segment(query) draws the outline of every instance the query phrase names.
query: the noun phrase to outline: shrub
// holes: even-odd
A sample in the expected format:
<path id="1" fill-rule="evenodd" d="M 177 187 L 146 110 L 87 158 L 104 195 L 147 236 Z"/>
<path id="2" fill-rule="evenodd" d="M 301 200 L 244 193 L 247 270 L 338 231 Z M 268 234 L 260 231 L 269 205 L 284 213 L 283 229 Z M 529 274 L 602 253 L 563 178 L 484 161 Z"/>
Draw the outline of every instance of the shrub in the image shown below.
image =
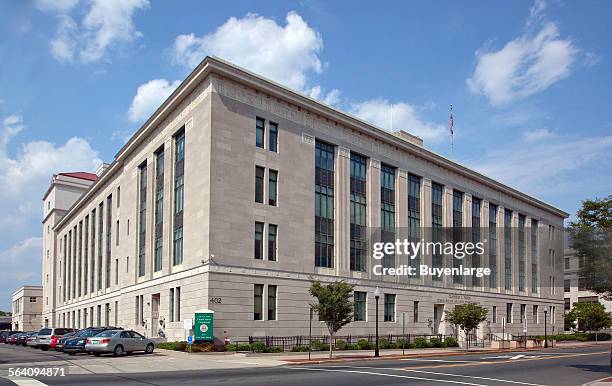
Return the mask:
<path id="1" fill-rule="evenodd" d="M 354 344 L 349 344 L 347 347 L 348 350 L 359 350 L 360 348 L 358 344 L 356 343 L 352 343 Z"/>
<path id="2" fill-rule="evenodd" d="M 358 346 L 360 350 L 366 350 L 370 349 L 370 344 L 368 340 L 364 339 L 360 339 L 357 343 Z"/>
<path id="3" fill-rule="evenodd" d="M 391 348 L 391 345 L 388 339 L 384 338 L 380 338 L 379 341 L 379 348 L 382 349 L 387 349 Z"/>
<path id="4" fill-rule="evenodd" d="M 431 343 L 426 340 L 425 338 L 419 337 L 417 339 L 416 337 L 414 343 L 416 348 L 429 348 L 431 347 Z"/>
<path id="5" fill-rule="evenodd" d="M 309 347 L 307 346 L 295 346 L 290 350 L 293 352 L 307 352 Z"/>
<path id="6" fill-rule="evenodd" d="M 227 350 L 230 351 L 251 351 L 251 345 L 249 344 L 232 343 L 227 345 Z"/>
<path id="7" fill-rule="evenodd" d="M 255 342 L 250 345 L 250 347 L 251 351 L 259 353 L 264 352 L 266 345 L 262 342 Z"/>
<path id="8" fill-rule="evenodd" d="M 440 348 L 442 347 L 442 343 L 440 339 L 436 337 L 434 337 L 430 339 L 430 343 L 432 347 L 436 348 Z"/>
<path id="9" fill-rule="evenodd" d="M 313 340 L 311 344 L 313 350 L 316 351 L 328 351 L 329 349 L 329 345 L 327 344 L 325 344 L 318 340 Z"/>
<path id="10" fill-rule="evenodd" d="M 264 353 L 278 353 L 283 352 L 283 348 L 282 347 L 274 346 L 265 346 L 263 350 Z"/>
<path id="11" fill-rule="evenodd" d="M 346 350 L 347 348 L 347 342 L 344 340 L 336 340 L 335 345 L 335 349 L 338 350 Z"/>
<path id="12" fill-rule="evenodd" d="M 444 341 L 446 347 L 458 347 L 459 345 L 457 341 L 454 337 L 446 337 Z"/>
<path id="13" fill-rule="evenodd" d="M 605 333 L 601 332 L 603 333 L 597 333 L 597 340 L 600 341 L 606 341 L 611 339 L 611 334 L 609 333 Z M 595 333 L 588 333 L 587 336 L 587 340 L 590 341 L 595 341 L 596 339 Z"/>
<path id="14" fill-rule="evenodd" d="M 396 349 L 408 348 L 409 347 L 409 343 L 406 339 L 402 338 L 398 338 L 394 345 L 395 350 Z"/>

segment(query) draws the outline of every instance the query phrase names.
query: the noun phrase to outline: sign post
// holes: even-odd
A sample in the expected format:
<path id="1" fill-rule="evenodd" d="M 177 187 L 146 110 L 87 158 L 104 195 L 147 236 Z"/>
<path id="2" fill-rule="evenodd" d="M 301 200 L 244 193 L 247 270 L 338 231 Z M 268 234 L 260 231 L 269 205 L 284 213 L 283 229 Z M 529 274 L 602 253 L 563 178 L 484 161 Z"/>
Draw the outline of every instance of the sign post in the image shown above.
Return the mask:
<path id="1" fill-rule="evenodd" d="M 183 321 L 184 325 L 184 331 L 188 344 L 189 352 L 191 352 L 191 346 L 193 342 L 192 336 L 191 334 L 191 330 L 193 326 L 193 320 L 191 319 L 186 319 Z M 191 344 L 189 341 L 191 337 Z"/>
<path id="2" fill-rule="evenodd" d="M 194 337 L 196 341 L 214 341 L 214 310 L 206 309 L 195 311 L 194 322 Z"/>

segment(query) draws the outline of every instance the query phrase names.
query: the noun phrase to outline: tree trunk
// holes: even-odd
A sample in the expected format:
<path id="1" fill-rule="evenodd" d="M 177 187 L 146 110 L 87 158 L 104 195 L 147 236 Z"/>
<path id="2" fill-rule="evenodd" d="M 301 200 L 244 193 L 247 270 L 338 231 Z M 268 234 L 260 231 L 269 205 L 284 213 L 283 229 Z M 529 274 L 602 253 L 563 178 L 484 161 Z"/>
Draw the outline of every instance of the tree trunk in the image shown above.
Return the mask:
<path id="1" fill-rule="evenodd" d="M 333 345 L 333 337 L 334 335 L 330 333 L 329 350 L 329 359 L 332 359 Z"/>

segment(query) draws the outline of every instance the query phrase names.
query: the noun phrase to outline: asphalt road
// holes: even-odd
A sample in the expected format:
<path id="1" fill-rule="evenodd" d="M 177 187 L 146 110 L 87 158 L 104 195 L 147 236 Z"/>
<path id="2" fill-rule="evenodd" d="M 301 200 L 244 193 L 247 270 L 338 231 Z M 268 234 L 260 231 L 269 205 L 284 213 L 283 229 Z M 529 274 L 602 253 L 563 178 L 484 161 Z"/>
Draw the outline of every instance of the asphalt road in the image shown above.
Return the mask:
<path id="1" fill-rule="evenodd" d="M 530 386 L 545 385 L 578 385 L 612 375 L 609 354 L 610 344 L 570 349 L 559 349 L 540 351 L 495 353 L 383 360 L 369 360 L 317 365 L 291 365 L 267 368 L 246 368 L 226 370 L 208 370 L 106 375 L 68 375 L 64 377 L 37 377 L 40 382 L 50 385 L 191 385 L 199 384 L 214 385 L 264 385 L 268 386 L 307 385 L 341 385 L 360 386 L 409 384 L 414 385 L 526 385 Z M 8 380 L 0 379 L 0 384 L 13 385 Z"/>

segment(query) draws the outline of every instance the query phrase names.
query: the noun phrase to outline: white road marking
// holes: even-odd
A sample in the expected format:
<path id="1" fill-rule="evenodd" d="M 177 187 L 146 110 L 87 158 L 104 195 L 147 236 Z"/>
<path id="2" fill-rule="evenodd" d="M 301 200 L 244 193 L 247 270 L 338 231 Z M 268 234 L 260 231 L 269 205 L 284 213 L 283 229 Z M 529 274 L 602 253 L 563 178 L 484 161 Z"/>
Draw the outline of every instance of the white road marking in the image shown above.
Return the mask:
<path id="1" fill-rule="evenodd" d="M 458 384 L 474 386 L 486 386 L 488 385 L 473 383 L 466 382 L 429 378 L 392 374 L 364 371 L 351 370 L 331 369 L 316 368 L 300 367 L 288 367 L 289 369 L 304 370 L 314 371 L 333 372 L 352 373 L 369 375 L 373 375 L 397 378 L 410 379 L 422 380 L 427 381 L 437 382 Z"/>
<path id="2" fill-rule="evenodd" d="M 334 366 L 337 367 L 349 368 L 358 369 L 375 369 L 394 370 L 412 372 L 428 374 L 435 375 L 440 375 L 454 377 L 460 377 L 477 379 L 507 383 L 517 384 L 531 386 L 547 386 L 545 385 L 538 384 L 516 381 L 508 380 L 492 378 L 466 375 L 447 373 L 436 372 L 421 370 L 415 370 L 403 368 L 392 368 L 388 367 L 380 368 L 365 366 Z"/>
<path id="3" fill-rule="evenodd" d="M 521 354 L 514 356 L 509 359 L 513 359 L 511 360 L 519 359 L 525 357 L 525 355 Z"/>
<path id="4" fill-rule="evenodd" d="M 405 361 L 429 362 L 433 362 L 452 363 L 474 363 L 479 361 L 456 360 L 452 360 L 434 359 L 424 359 L 408 358 L 400 359 L 400 360 Z"/>
<path id="5" fill-rule="evenodd" d="M 8 377 L 2 377 L 12 382 L 19 386 L 47 386 L 46 384 L 37 380 L 32 378 L 18 377 L 10 377 L 6 376 Z"/>

